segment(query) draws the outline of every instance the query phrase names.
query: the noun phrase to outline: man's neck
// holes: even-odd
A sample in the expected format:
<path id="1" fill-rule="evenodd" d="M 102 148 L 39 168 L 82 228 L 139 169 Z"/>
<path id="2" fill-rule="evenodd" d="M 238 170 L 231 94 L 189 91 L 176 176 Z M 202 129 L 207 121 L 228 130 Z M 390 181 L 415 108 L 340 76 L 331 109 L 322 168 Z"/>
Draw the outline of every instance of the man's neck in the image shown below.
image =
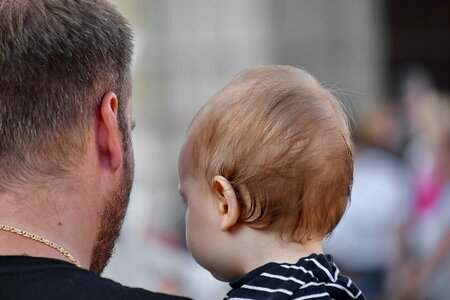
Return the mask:
<path id="1" fill-rule="evenodd" d="M 0 195 L 0 224 L 14 227 L 39 236 L 63 248 L 75 258 L 83 268 L 88 268 L 90 264 L 91 254 L 97 231 L 91 229 L 99 226 L 91 220 L 96 220 L 96 211 L 79 211 L 85 208 L 79 204 L 80 199 L 87 199 L 82 195 L 76 195 L 66 192 L 50 193 L 40 190 L 39 193 L 29 193 L 15 194 L 4 192 Z M 22 255 L 51 258 L 69 261 L 68 257 L 46 244 L 21 235 L 0 229 L 0 255 Z M 81 220 L 79 216 L 84 216 Z"/>

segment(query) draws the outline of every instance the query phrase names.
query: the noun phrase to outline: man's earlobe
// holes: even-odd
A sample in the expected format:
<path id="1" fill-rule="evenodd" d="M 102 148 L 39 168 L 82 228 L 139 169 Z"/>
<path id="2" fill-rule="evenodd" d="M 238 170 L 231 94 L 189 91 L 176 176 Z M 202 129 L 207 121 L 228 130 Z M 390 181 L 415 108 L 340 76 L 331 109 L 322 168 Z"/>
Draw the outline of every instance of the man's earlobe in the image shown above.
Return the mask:
<path id="1" fill-rule="evenodd" d="M 222 176 L 216 175 L 212 180 L 212 185 L 218 199 L 218 211 L 221 219 L 220 226 L 221 231 L 229 231 L 232 227 L 238 223 L 240 216 L 240 205 L 235 193 L 234 189 L 231 184 L 227 179 Z"/>
<path id="2" fill-rule="evenodd" d="M 97 120 L 96 133 L 98 150 L 102 164 L 106 165 L 115 171 L 121 167 L 123 158 L 122 141 L 120 132 L 118 114 L 118 105 L 119 105 L 117 97 L 113 92 L 108 92 L 103 96 L 100 104 L 97 110 L 96 116 Z"/>

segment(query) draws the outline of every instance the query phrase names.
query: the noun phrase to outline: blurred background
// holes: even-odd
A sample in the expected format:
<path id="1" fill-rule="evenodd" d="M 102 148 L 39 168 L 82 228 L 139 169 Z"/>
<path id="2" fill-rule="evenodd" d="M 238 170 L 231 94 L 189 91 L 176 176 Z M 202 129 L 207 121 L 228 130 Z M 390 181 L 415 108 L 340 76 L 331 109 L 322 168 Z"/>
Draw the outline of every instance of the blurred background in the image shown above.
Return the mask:
<path id="1" fill-rule="evenodd" d="M 334 255 L 343 272 L 349 273 L 370 299 L 450 299 L 450 100 L 447 94 L 450 88 L 450 1 L 352 0 L 209 0 L 112 0 L 118 9 L 128 18 L 135 32 L 135 43 L 133 104 L 137 126 L 133 134 L 136 163 L 136 174 L 131 203 L 115 255 L 104 275 L 125 284 L 168 293 L 179 294 L 202 300 L 221 299 L 229 289 L 228 284 L 219 282 L 194 262 L 185 246 L 184 235 L 184 207 L 177 192 L 177 159 L 187 126 L 200 107 L 235 74 L 245 68 L 263 64 L 288 64 L 306 69 L 353 107 L 356 143 L 355 176 L 351 204 L 342 221 L 324 245 L 325 251 Z"/>

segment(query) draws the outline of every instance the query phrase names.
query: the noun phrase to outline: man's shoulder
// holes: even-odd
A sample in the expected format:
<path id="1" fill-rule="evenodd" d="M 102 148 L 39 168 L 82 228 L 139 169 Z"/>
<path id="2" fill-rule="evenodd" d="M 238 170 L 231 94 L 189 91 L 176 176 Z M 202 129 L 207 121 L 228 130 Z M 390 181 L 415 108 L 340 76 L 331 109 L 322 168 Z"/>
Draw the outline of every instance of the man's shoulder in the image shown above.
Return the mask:
<path id="1" fill-rule="evenodd" d="M 74 282 L 74 289 L 69 292 L 80 295 L 72 298 L 75 299 L 144 299 L 167 300 L 180 300 L 185 298 L 153 292 L 140 288 L 134 288 L 125 286 L 110 279 L 101 277 L 94 273 L 86 270 L 79 270 L 67 278 L 67 283 Z M 65 292 L 64 287 L 61 292 Z"/>
<path id="2" fill-rule="evenodd" d="M 93 299 L 127 299 L 180 300 L 185 298 L 156 293 L 139 288 L 133 288 L 124 286 L 110 279 L 104 278 L 90 271 L 76 267 L 68 263 L 56 260 L 41 258 L 5 257 L 0 257 L 0 299 L 84 299 L 88 300 Z"/>

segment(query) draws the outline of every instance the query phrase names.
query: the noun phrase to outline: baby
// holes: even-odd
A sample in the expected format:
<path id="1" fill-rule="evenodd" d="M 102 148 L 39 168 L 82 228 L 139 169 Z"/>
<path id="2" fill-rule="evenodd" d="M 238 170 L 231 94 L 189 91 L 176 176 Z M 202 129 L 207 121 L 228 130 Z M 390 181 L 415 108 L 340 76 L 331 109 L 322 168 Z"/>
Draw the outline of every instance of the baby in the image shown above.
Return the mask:
<path id="1" fill-rule="evenodd" d="M 346 116 L 338 101 L 314 78 L 305 71 L 290 66 L 262 66 L 242 72 L 213 97 L 200 111 L 191 123 L 179 159 L 179 191 L 187 205 L 186 220 L 186 235 L 188 246 L 195 260 L 216 278 L 230 283 L 231 290 L 224 299 L 366 299 L 349 277 L 341 275 L 331 256 L 323 254 L 321 242 L 337 225 L 346 208 L 351 188 L 353 168 L 353 158 L 351 136 Z"/>

